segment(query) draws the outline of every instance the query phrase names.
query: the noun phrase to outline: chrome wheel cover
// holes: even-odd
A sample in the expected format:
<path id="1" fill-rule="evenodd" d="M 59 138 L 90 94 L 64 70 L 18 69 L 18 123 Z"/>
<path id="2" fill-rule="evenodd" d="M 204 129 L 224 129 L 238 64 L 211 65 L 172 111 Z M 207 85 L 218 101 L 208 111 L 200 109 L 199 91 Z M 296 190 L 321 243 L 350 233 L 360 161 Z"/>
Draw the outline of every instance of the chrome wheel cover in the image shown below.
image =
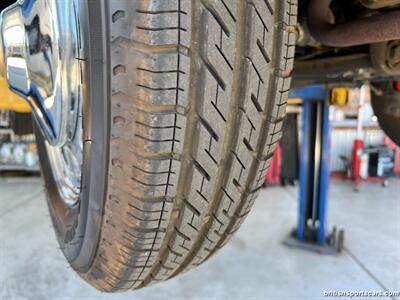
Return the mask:
<path id="1" fill-rule="evenodd" d="M 31 106 L 33 114 L 45 140 L 47 153 L 54 179 L 61 197 L 66 204 L 73 206 L 78 204 L 81 186 L 83 147 L 83 125 L 82 118 L 83 96 L 84 56 L 82 42 L 82 34 L 79 17 L 79 0 L 22 0 L 4 10 L 1 16 L 1 51 L 4 57 L 5 71 L 10 89 L 25 98 Z"/>
<path id="2" fill-rule="evenodd" d="M 83 92 L 82 88 L 83 76 L 83 50 L 81 47 L 81 36 L 78 5 L 76 4 L 76 0 L 72 1 L 57 1 L 62 7 L 58 7 L 58 13 L 64 14 L 64 19 L 70 23 L 68 27 L 73 30 L 71 36 L 71 54 L 68 62 L 64 61 L 63 64 L 69 66 L 64 72 L 63 77 L 70 82 L 70 96 L 73 101 L 68 101 L 71 105 L 65 115 L 68 130 L 65 134 L 66 142 L 62 145 L 52 145 L 46 141 L 46 147 L 54 178 L 58 188 L 60 196 L 67 205 L 73 206 L 79 203 L 79 198 L 81 190 L 81 185 L 83 150 L 83 124 L 82 120 Z M 69 34 L 61 30 L 60 30 L 60 34 Z M 62 27 L 63 23 L 58 26 Z"/>

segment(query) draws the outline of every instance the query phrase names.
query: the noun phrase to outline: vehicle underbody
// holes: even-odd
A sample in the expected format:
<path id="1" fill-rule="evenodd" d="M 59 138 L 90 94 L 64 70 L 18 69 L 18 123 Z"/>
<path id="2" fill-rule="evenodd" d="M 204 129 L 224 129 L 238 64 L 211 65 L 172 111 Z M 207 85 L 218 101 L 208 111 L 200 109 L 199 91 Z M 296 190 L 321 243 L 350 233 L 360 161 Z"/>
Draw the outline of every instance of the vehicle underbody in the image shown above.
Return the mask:
<path id="1" fill-rule="evenodd" d="M 382 128 L 396 143 L 400 144 L 399 130 L 400 124 L 400 1 L 392 0 L 305 0 L 299 2 L 298 36 L 296 48 L 295 64 L 293 76 L 293 87 L 298 87 L 313 83 L 343 84 L 358 85 L 367 82 L 371 84 L 373 93 L 372 98 L 372 105 Z"/>
<path id="2" fill-rule="evenodd" d="M 400 74 L 400 12 L 399 7 L 400 1 L 386 0 L 381 1 L 365 0 L 346 1 L 340 0 L 306 0 L 299 3 L 298 37 L 296 51 L 296 60 L 294 76 L 296 81 L 302 81 L 349 82 L 371 80 L 388 80 L 398 78 Z"/>

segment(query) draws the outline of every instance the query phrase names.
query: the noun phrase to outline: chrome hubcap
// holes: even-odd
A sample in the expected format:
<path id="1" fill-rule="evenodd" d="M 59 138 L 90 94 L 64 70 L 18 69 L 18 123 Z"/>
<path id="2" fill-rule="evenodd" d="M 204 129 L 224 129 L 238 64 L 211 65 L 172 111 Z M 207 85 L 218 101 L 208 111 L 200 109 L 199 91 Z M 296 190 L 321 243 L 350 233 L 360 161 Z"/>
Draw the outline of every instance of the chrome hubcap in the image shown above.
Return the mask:
<path id="1" fill-rule="evenodd" d="M 36 120 L 46 140 L 46 146 L 53 173 L 63 199 L 69 204 L 75 204 L 80 193 L 81 171 L 83 147 L 82 134 L 82 54 L 78 0 L 61 1 L 57 0 L 24 0 L 9 7 L 2 13 L 1 32 L 5 71 L 10 89 L 22 96 L 29 102 Z"/>

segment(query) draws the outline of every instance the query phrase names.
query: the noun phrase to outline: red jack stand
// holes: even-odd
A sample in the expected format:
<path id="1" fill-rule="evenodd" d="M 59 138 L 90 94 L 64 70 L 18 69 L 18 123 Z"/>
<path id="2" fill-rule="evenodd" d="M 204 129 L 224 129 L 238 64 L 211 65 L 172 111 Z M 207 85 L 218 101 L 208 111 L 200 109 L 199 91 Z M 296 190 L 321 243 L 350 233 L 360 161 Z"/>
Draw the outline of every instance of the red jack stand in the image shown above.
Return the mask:
<path id="1" fill-rule="evenodd" d="M 364 144 L 363 140 L 357 138 L 354 142 L 353 146 L 352 157 L 352 172 L 354 183 L 355 181 L 356 188 L 360 185 L 362 180 L 361 173 L 361 167 Z"/>

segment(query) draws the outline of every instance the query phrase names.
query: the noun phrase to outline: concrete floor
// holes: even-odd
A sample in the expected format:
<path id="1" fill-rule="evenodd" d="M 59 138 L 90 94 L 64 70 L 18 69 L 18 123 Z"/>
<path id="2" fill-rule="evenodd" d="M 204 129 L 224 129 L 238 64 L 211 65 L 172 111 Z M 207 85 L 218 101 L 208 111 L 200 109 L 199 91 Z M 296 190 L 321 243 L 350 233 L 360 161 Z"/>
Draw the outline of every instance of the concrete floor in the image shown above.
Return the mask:
<path id="1" fill-rule="evenodd" d="M 173 280 L 131 293 L 110 295 L 99 293 L 81 280 L 67 265 L 59 250 L 51 227 L 40 179 L 0 179 L 0 299 L 32 299 L 36 300 L 81 299 L 147 299 L 322 299 L 324 290 L 385 290 L 400 291 L 400 179 L 393 179 L 387 189 L 377 185 L 363 185 L 361 193 L 354 193 L 349 183 L 333 182 L 330 193 L 329 225 L 335 224 L 346 229 L 346 250 L 342 255 L 325 256 L 287 248 L 281 242 L 295 225 L 297 208 L 297 189 L 292 187 L 288 188 L 273 187 L 262 191 L 253 211 L 234 239 L 222 250 L 204 265 Z"/>

